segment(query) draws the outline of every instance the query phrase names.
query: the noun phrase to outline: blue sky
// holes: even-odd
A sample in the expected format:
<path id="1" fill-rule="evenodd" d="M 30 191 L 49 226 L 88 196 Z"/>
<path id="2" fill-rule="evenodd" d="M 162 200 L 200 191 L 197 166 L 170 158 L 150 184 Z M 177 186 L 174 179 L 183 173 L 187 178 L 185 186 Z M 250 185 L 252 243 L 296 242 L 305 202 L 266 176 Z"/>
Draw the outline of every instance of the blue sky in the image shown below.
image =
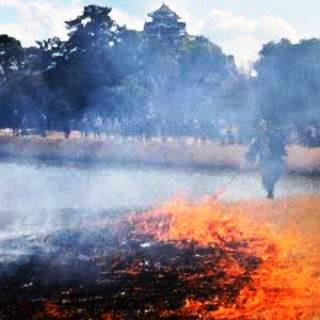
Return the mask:
<path id="1" fill-rule="evenodd" d="M 225 52 L 235 56 L 238 64 L 247 68 L 250 62 L 256 59 L 262 44 L 272 40 L 277 41 L 284 37 L 296 42 L 303 38 L 320 37 L 320 0 L 196 0 L 166 0 L 165 2 L 180 14 L 180 16 L 188 23 L 188 31 L 193 34 L 203 34 L 222 47 Z M 36 39 L 42 39 L 56 35 L 65 39 L 66 33 L 63 22 L 81 13 L 83 5 L 94 3 L 102 5 L 108 5 L 113 7 L 113 17 L 122 24 L 126 24 L 130 27 L 141 29 L 146 18 L 146 14 L 161 5 L 162 0 L 0 0 L 0 33 L 7 33 L 20 39 L 24 45 L 32 45 Z"/>

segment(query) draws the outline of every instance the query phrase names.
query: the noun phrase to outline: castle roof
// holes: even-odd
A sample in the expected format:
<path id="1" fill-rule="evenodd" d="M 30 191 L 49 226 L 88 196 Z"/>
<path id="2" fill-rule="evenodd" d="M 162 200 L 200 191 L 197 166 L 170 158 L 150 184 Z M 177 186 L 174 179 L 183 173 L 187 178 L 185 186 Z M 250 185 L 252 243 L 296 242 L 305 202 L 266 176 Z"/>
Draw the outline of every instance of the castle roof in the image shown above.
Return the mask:
<path id="1" fill-rule="evenodd" d="M 161 7 L 152 13 L 148 14 L 149 16 L 153 18 L 156 17 L 169 17 L 179 19 L 181 18 L 171 9 L 165 4 L 163 3 Z"/>

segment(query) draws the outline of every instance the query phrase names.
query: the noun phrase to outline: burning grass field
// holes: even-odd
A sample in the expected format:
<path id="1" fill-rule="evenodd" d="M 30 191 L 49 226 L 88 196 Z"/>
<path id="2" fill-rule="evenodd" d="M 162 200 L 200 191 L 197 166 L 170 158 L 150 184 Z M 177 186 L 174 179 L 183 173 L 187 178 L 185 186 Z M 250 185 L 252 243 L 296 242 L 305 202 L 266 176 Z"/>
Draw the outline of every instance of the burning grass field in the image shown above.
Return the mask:
<path id="1" fill-rule="evenodd" d="M 30 159 L 43 160 L 101 162 L 109 163 L 161 165 L 180 167 L 221 168 L 221 167 L 232 168 L 243 170 L 249 170 L 253 167 L 248 167 L 244 162 L 244 157 L 247 147 L 238 145 L 223 146 L 217 142 L 210 141 L 203 143 L 195 142 L 194 139 L 185 139 L 171 140 L 164 142 L 159 139 L 153 139 L 150 141 L 145 141 L 132 139 L 125 139 L 121 137 L 105 137 L 100 140 L 91 138 L 86 140 L 80 138 L 79 132 L 72 132 L 70 139 L 67 140 L 63 138 L 63 134 L 58 132 L 51 132 L 47 138 L 42 138 L 38 136 L 18 137 L 13 137 L 6 131 L 0 131 L 0 156 L 4 158 L 17 159 Z M 287 147 L 288 153 L 288 157 L 287 162 L 289 171 L 302 174 L 320 174 L 320 148 L 307 148 L 292 145 Z"/>
<path id="2" fill-rule="evenodd" d="M 273 201 L 252 201 L 233 203 L 220 203 L 210 197 L 194 204 L 178 198 L 160 207 L 144 212 L 128 213 L 114 220 L 84 221 L 78 228 L 66 230 L 60 229 L 51 234 L 22 239 L 22 243 L 30 242 L 33 254 L 1 265 L 2 275 L 0 281 L 0 319 L 73 319 L 121 320 L 148 319 L 197 319 L 220 320 L 224 319 L 252 320 L 314 320 L 320 318 L 320 197 L 298 197 Z M 15 246 L 7 242 L 7 246 Z"/>

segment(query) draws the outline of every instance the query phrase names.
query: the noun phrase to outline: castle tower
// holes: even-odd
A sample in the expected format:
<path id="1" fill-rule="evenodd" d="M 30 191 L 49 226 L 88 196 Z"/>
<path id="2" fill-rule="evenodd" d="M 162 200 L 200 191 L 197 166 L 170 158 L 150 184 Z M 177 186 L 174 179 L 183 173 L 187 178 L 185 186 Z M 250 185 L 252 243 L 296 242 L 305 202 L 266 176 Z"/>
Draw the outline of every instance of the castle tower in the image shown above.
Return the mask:
<path id="1" fill-rule="evenodd" d="M 145 23 L 144 30 L 144 34 L 147 40 L 152 43 L 168 45 L 176 45 L 187 35 L 186 29 L 186 25 L 176 13 L 167 6 L 168 5 L 163 4 L 160 8 L 152 13 L 148 14 L 152 21 Z"/>

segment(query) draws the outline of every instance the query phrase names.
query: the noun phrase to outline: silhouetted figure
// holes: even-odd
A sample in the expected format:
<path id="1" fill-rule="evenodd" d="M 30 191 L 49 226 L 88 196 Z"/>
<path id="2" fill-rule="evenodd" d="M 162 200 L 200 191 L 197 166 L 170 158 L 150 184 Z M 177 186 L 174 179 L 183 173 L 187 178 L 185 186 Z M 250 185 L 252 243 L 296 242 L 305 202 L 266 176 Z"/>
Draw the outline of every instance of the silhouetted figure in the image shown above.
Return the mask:
<path id="1" fill-rule="evenodd" d="M 94 120 L 93 124 L 94 134 L 95 138 L 101 138 L 102 129 L 103 125 L 103 120 L 101 116 L 99 115 L 98 114 Z"/>
<path id="2" fill-rule="evenodd" d="M 285 161 L 284 159 L 287 155 L 285 148 L 285 139 L 279 130 L 270 127 L 270 126 L 264 119 L 260 124 L 257 136 L 252 142 L 246 155 L 247 162 L 255 162 L 258 156 L 263 186 L 267 192 L 267 196 L 269 199 L 273 199 L 275 186 L 283 174 L 285 169 Z"/>
<path id="3" fill-rule="evenodd" d="M 41 113 L 39 121 L 39 132 L 42 137 L 46 137 L 47 135 L 46 131 L 48 126 L 48 119 L 46 115 L 47 114 Z"/>
<path id="4" fill-rule="evenodd" d="M 65 119 L 64 119 L 62 123 L 62 127 L 64 135 L 64 137 L 65 139 L 69 139 L 71 133 L 71 129 L 72 125 L 71 127 L 72 120 L 67 118 Z"/>
<path id="5" fill-rule="evenodd" d="M 80 122 L 80 126 L 81 136 L 83 138 L 87 138 L 89 136 L 90 126 L 90 122 L 88 116 L 85 114 L 84 114 Z"/>
<path id="6" fill-rule="evenodd" d="M 13 125 L 13 135 L 15 136 L 19 136 L 20 132 L 20 126 L 21 122 L 20 115 L 17 109 L 16 108 L 13 112 L 12 127 Z"/>
<path id="7" fill-rule="evenodd" d="M 24 136 L 28 135 L 28 131 L 29 121 L 28 117 L 25 115 L 23 115 L 21 122 L 21 135 Z"/>

